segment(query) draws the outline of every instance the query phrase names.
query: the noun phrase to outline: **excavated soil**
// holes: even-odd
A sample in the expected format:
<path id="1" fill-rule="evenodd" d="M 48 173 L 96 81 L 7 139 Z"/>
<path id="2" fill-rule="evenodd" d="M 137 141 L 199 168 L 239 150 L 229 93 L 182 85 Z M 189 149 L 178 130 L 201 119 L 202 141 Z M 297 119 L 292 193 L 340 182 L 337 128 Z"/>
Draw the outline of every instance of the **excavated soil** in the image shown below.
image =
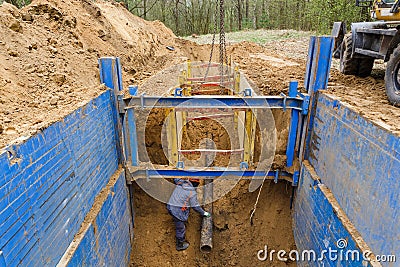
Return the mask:
<path id="1" fill-rule="evenodd" d="M 356 111 L 362 116 L 373 122 L 375 124 L 399 136 L 400 136 L 400 108 L 392 106 L 389 102 L 386 96 L 384 78 L 384 65 L 379 63 L 375 65 L 376 69 L 373 71 L 372 75 L 366 78 L 362 78 L 344 75 L 336 69 L 332 71 L 328 89 L 329 93 Z"/>
<path id="2" fill-rule="evenodd" d="M 83 105 L 105 90 L 99 83 L 97 59 L 103 56 L 117 56 L 121 58 L 124 86 L 135 83 L 143 86 L 138 90 L 153 95 L 162 95 L 169 88 L 177 84 L 176 67 L 170 67 L 190 59 L 194 61 L 208 61 L 211 45 L 201 45 L 178 38 L 160 22 L 148 22 L 134 16 L 119 4 L 114 2 L 79 0 L 66 1 L 62 0 L 34 0 L 32 4 L 20 10 L 6 3 L 0 6 L 0 148 L 18 141 L 17 138 L 34 134 Z M 175 252 L 173 223 L 163 203 L 151 198 L 136 186 L 135 195 L 135 238 L 132 254 L 132 266 L 295 266 L 295 263 L 261 262 L 257 261 L 257 251 L 264 248 L 290 250 L 295 248 L 291 224 L 290 203 L 291 188 L 285 181 L 276 184 L 265 181 L 252 225 L 249 218 L 259 191 L 248 193 L 248 181 L 241 181 L 228 195 L 214 203 L 214 247 L 211 254 L 203 254 L 199 251 L 200 227 L 201 218 L 196 214 L 190 215 L 187 237 L 191 244 L 187 252 Z M 308 44 L 307 38 L 272 41 L 262 46 L 247 42 L 229 45 L 228 54 L 259 89 L 259 93 L 267 95 L 286 93 L 289 81 L 298 80 L 301 87 L 303 82 Z M 378 125 L 400 135 L 400 109 L 390 105 L 386 99 L 382 71 L 374 71 L 372 76 L 364 79 L 340 74 L 334 67 L 329 82 L 329 92 Z M 161 132 L 165 114 L 155 110 L 146 121 L 146 149 L 152 161 L 161 164 L 169 164 L 161 147 Z M 288 113 L 273 111 L 278 134 L 275 169 L 285 162 L 284 154 L 289 120 Z M 208 132 L 207 127 L 215 128 L 219 138 L 216 142 L 219 148 L 230 148 L 231 144 L 226 140 L 224 131 L 215 125 L 204 125 L 200 123 L 191 125 L 189 132 L 197 137 L 185 141 L 185 146 L 198 145 L 198 140 Z M 226 159 L 220 158 L 214 164 L 223 165 Z M 172 52 L 167 46 L 175 47 Z"/>
<path id="3" fill-rule="evenodd" d="M 140 82 L 153 73 L 179 60 L 174 52 L 169 51 L 166 46 L 175 44 L 175 35 L 160 22 L 148 22 L 133 16 L 118 3 L 101 1 L 43 1 L 39 0 L 20 10 L 5 2 L 0 8 L 0 114 L 0 147 L 4 147 L 18 137 L 31 135 L 45 128 L 51 123 L 60 119 L 102 92 L 105 88 L 99 87 L 99 76 L 97 58 L 105 56 L 119 56 L 123 64 L 124 85 Z"/>

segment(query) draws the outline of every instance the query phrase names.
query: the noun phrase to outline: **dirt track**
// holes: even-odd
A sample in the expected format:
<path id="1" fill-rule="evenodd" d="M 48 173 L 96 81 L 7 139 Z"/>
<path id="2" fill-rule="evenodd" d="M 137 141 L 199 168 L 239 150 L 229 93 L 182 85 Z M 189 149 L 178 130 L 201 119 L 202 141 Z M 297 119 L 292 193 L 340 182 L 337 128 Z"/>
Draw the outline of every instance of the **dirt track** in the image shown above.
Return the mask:
<path id="1" fill-rule="evenodd" d="M 124 85 L 135 83 L 143 84 L 158 71 L 182 62 L 187 58 L 195 61 L 208 60 L 210 45 L 198 45 L 192 42 L 176 38 L 172 32 L 159 22 L 147 22 L 133 16 L 119 4 L 100 1 L 95 2 L 72 0 L 67 3 L 61 0 L 48 1 L 38 0 L 20 11 L 8 4 L 0 6 L 0 119 L 0 148 L 9 144 L 18 137 L 30 135 L 45 128 L 96 96 L 105 88 L 99 86 L 97 59 L 102 56 L 120 56 L 122 61 Z M 136 237 L 133 249 L 132 266 L 143 266 L 195 266 L 266 265 L 257 261 L 255 252 L 267 245 L 272 249 L 293 249 L 295 245 L 291 228 L 291 217 L 289 207 L 290 188 L 285 183 L 265 184 L 253 227 L 249 222 L 249 216 L 258 192 L 248 193 L 246 182 L 242 182 L 228 196 L 215 203 L 214 215 L 216 224 L 214 253 L 205 256 L 198 251 L 200 219 L 197 214 L 191 214 L 187 236 L 192 245 L 187 252 L 177 253 L 174 247 L 174 231 L 172 222 L 163 204 L 151 198 L 137 188 L 135 194 L 136 212 L 135 233 Z M 298 80 L 302 85 L 304 75 L 308 41 L 305 37 L 301 39 L 269 42 L 265 47 L 247 42 L 230 45 L 228 53 L 264 95 L 275 95 L 286 91 L 289 81 Z M 342 75 L 335 70 L 331 73 L 329 92 L 342 99 L 363 115 L 380 125 L 400 135 L 400 109 L 389 105 L 385 95 L 382 73 L 376 70 L 373 76 L 364 79 Z M 156 95 L 164 92 L 170 86 L 157 79 L 139 90 Z M 294 266 L 294 262 L 287 264 L 275 262 L 273 266 Z M 169 51 L 165 46 L 174 46 L 176 51 Z"/>

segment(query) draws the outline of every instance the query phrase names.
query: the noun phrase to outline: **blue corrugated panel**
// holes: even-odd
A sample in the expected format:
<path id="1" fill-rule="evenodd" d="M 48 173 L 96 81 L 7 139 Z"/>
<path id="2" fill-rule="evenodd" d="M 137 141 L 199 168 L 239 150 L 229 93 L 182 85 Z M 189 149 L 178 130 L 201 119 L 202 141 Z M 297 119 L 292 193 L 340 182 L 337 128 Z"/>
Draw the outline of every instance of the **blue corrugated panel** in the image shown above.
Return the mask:
<path id="1" fill-rule="evenodd" d="M 400 188 L 398 181 L 400 174 L 400 137 L 364 118 L 356 112 L 324 94 L 320 94 L 316 114 L 316 122 L 313 130 L 310 160 L 318 175 L 332 191 L 339 203 L 365 240 L 375 253 L 383 255 L 392 255 L 400 252 L 400 227 L 392 227 L 399 224 Z"/>
<path id="2" fill-rule="evenodd" d="M 328 255 L 320 261 L 299 261 L 297 266 L 353 266 L 355 267 L 364 266 L 362 262 L 362 253 L 355 243 L 354 237 L 347 229 L 332 206 L 330 201 L 320 187 L 325 185 L 315 185 L 315 181 L 311 176 L 308 167 L 303 166 L 302 171 L 301 183 L 298 190 L 295 204 L 294 221 L 294 233 L 297 249 L 300 253 L 305 250 L 312 250 L 316 252 L 317 257 L 320 256 L 322 251 L 330 248 L 338 251 L 338 256 L 341 250 L 346 256 L 347 251 L 358 251 L 360 257 L 359 261 L 346 260 L 345 255 L 342 260 L 332 260 Z M 347 243 L 346 248 L 338 248 L 337 241 L 341 239 L 345 239 Z"/>
<path id="3" fill-rule="evenodd" d="M 39 133 L 19 145 L 11 145 L 8 150 L 15 151 L 16 163 L 12 164 L 9 158 L 8 152 L 0 153 L 0 230 L 0 250 L 7 266 L 15 266 L 19 264 L 27 266 L 41 266 L 47 264 L 54 265 L 59 260 L 78 230 L 86 214 L 91 207 L 95 197 L 106 184 L 117 168 L 118 161 L 116 147 L 115 127 L 110 98 L 110 92 L 106 91 L 101 95 L 73 113 Z"/>
<path id="4" fill-rule="evenodd" d="M 93 222 L 92 221 L 91 227 L 68 262 L 68 266 L 84 265 L 93 266 L 126 266 L 129 264 L 131 247 L 130 240 L 130 227 L 132 226 L 127 189 L 125 183 L 125 177 L 123 172 L 116 181 Z"/>

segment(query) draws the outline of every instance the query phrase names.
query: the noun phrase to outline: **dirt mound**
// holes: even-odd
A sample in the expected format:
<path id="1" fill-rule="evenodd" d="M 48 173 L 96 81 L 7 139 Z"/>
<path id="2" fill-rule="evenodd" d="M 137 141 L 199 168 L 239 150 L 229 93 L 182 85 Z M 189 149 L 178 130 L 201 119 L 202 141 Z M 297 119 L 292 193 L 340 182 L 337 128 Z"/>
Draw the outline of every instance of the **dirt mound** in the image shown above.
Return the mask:
<path id="1" fill-rule="evenodd" d="M 299 81 L 299 86 L 302 86 L 304 79 L 305 68 L 304 59 L 292 58 L 294 59 L 289 58 L 283 53 L 277 53 L 271 49 L 273 47 L 264 47 L 251 43 L 243 42 L 238 44 L 232 45 L 229 49 L 234 61 L 239 63 L 240 68 L 257 86 L 262 94 L 267 95 L 278 95 L 282 92 L 287 94 L 287 89 L 290 81 L 295 80 Z"/>
<path id="2" fill-rule="evenodd" d="M 353 76 L 348 76 L 344 75 L 334 68 L 331 73 L 328 90 L 331 94 L 344 102 L 355 110 L 361 115 L 378 125 L 400 136 L 400 108 L 392 106 L 389 102 L 385 91 L 384 70 L 380 69 L 375 69 L 372 75 L 366 78 L 362 78 Z"/>
<path id="3" fill-rule="evenodd" d="M 303 53 L 295 53 L 293 58 L 289 58 L 283 51 L 277 52 L 275 46 L 282 47 L 282 42 L 278 42 L 269 46 L 263 46 L 249 42 L 239 42 L 231 45 L 227 47 L 227 53 L 231 60 L 236 63 L 246 76 L 257 86 L 260 93 L 266 95 L 277 95 L 283 92 L 287 92 L 288 85 L 291 80 L 298 80 L 300 86 L 303 84 L 307 51 L 306 45 L 303 44 L 304 49 Z M 196 61 L 208 61 L 210 57 L 211 45 L 207 44 L 199 45 L 187 40 L 178 40 L 181 51 L 190 59 Z M 218 63 L 218 46 L 215 46 L 212 60 Z M 298 49 L 297 41 L 289 50 L 293 50 Z M 289 48 L 285 46 L 286 52 Z"/>
<path id="4" fill-rule="evenodd" d="M 178 54 L 165 49 L 167 45 L 175 45 L 175 35 L 160 22 L 148 22 L 132 15 L 118 3 L 99 1 L 64 1 L 60 0 L 50 1 L 39 0 L 20 10 L 5 2 L 0 8 L 0 114 L 0 148 L 20 136 L 31 134 L 46 127 L 51 123 L 61 118 L 97 95 L 104 89 L 99 86 L 97 59 L 103 56 L 119 56 L 123 64 L 124 83 L 139 83 L 153 73 L 175 62 Z"/>

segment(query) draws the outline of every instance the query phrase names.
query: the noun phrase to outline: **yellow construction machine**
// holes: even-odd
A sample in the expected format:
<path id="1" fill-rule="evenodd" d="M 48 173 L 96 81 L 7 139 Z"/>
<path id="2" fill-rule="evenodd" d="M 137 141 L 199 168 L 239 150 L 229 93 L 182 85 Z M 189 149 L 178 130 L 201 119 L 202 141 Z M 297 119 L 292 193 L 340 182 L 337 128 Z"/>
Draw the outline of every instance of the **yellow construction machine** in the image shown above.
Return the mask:
<path id="1" fill-rule="evenodd" d="M 370 75 L 374 64 L 374 59 L 383 59 L 387 64 L 385 75 L 385 85 L 388 98 L 391 103 L 396 106 L 400 106 L 400 75 L 399 71 L 400 67 L 400 14 L 399 10 L 400 0 L 375 0 L 371 1 L 361 0 L 356 0 L 356 6 L 369 8 L 373 22 L 359 22 L 351 24 L 351 32 L 346 34 L 346 26 L 344 22 L 335 22 L 333 28 L 332 34 L 335 38 L 335 50 L 334 57 L 340 58 L 340 71 L 345 74 L 366 77 Z"/>

